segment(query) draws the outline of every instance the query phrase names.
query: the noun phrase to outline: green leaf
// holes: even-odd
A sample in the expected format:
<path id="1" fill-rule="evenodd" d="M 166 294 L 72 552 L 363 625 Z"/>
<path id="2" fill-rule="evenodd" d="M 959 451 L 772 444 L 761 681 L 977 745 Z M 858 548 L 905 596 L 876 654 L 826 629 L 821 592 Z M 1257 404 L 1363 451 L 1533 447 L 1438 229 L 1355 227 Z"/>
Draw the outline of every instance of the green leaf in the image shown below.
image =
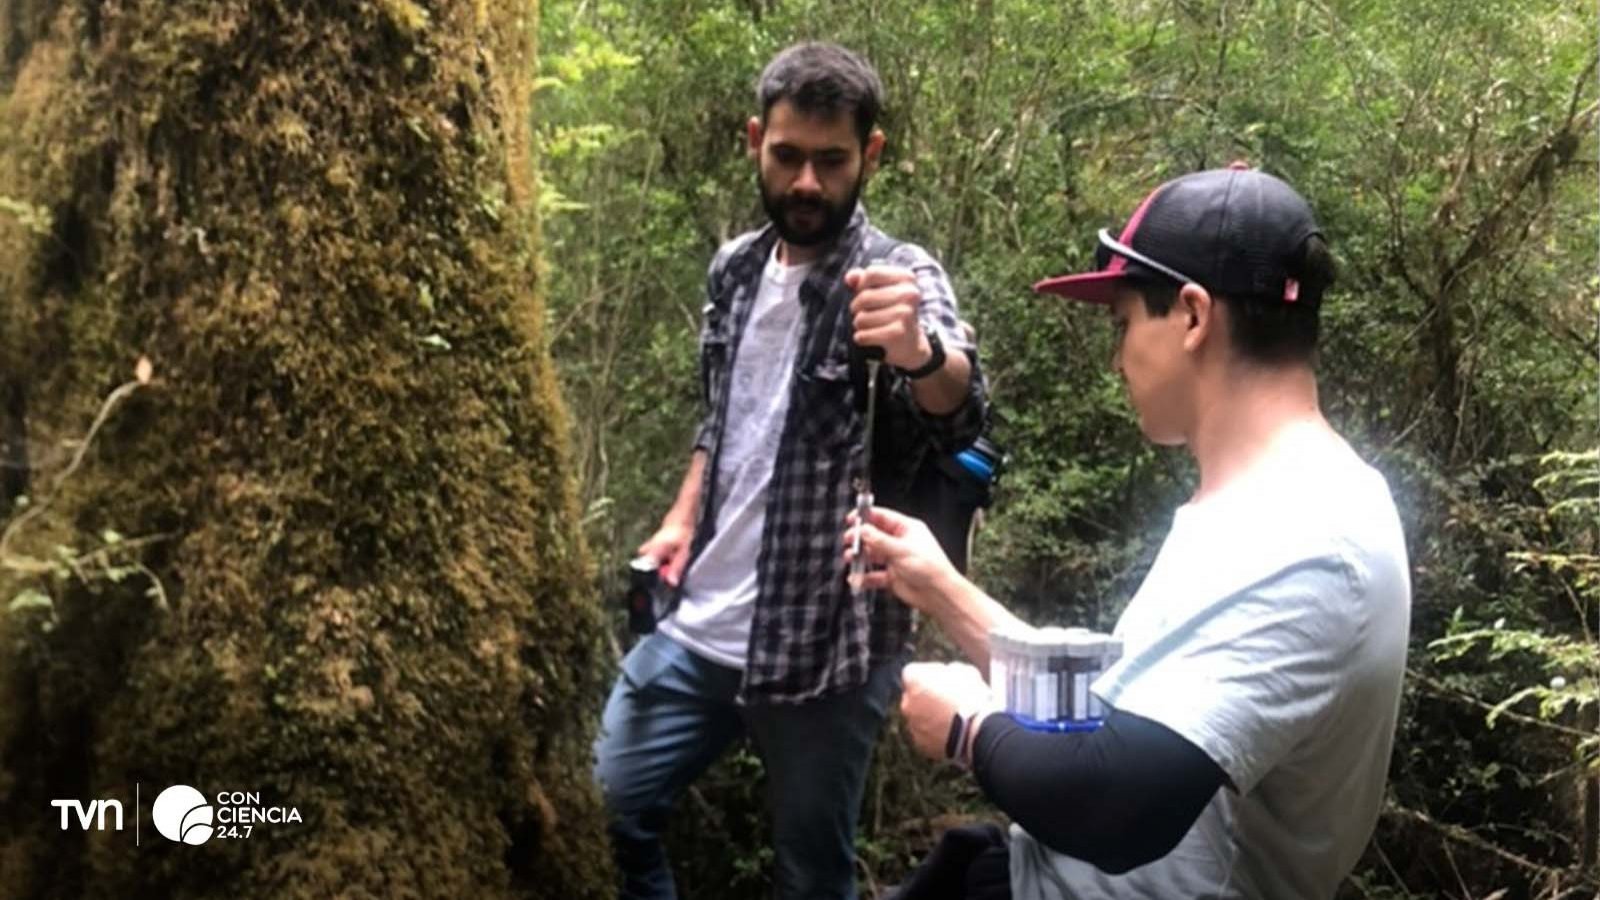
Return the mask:
<path id="1" fill-rule="evenodd" d="M 48 610 L 53 608 L 53 600 L 46 594 L 35 589 L 29 588 L 21 591 L 11 599 L 7 606 L 8 613 L 15 613 L 30 609 L 43 609 Z"/>

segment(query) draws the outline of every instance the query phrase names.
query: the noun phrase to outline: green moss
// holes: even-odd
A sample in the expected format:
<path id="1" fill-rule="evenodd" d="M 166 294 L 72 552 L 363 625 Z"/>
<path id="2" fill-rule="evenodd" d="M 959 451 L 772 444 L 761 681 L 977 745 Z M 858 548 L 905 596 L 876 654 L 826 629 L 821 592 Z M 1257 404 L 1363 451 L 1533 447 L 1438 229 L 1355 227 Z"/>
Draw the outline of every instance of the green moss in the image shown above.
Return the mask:
<path id="1" fill-rule="evenodd" d="M 58 222 L 47 239 L 0 218 L 0 246 L 22 262 L 0 275 L 0 386 L 23 388 L 34 448 L 82 433 L 102 397 L 148 354 L 158 379 L 117 412 L 27 548 L 110 526 L 131 537 L 161 535 L 141 556 L 173 598 L 170 614 L 156 613 L 140 578 L 61 587 L 54 631 L 0 616 L 0 819 L 18 825 L 0 836 L 0 896 L 210 895 L 219 883 L 240 896 L 603 896 L 612 884 L 588 758 L 602 682 L 601 612 L 588 592 L 561 405 L 542 335 L 527 128 L 532 9 L 518 4 L 281 4 L 131 2 L 91 24 L 78 8 L 53 9 L 48 38 L 31 37 L 1 100 L 18 127 L 0 136 L 0 172 Z M 117 796 L 135 782 L 260 789 L 300 808 L 304 825 L 190 854 L 141 854 L 114 832 L 66 842 L 43 813 L 51 796 Z"/>

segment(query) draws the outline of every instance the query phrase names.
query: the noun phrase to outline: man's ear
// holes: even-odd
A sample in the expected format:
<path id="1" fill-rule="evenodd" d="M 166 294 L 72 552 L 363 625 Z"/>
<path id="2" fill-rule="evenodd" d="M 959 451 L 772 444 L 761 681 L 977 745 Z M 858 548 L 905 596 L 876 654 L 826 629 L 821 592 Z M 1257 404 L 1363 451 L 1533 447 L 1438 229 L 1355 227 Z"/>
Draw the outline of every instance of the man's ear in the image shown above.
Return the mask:
<path id="1" fill-rule="evenodd" d="M 759 117 L 753 116 L 748 119 L 746 126 L 747 152 L 751 159 L 759 161 L 760 148 L 764 134 L 764 128 Z"/>
<path id="2" fill-rule="evenodd" d="M 1180 315 L 1185 316 L 1184 349 L 1192 352 L 1202 346 L 1220 326 L 1216 301 L 1203 286 L 1191 282 L 1184 285 L 1179 292 L 1175 307 L 1169 315 Z"/>
<path id="3" fill-rule="evenodd" d="M 881 156 L 886 140 L 885 136 L 881 129 L 874 128 L 868 137 L 863 154 L 863 173 L 865 177 L 869 177 L 875 173 L 879 167 Z"/>

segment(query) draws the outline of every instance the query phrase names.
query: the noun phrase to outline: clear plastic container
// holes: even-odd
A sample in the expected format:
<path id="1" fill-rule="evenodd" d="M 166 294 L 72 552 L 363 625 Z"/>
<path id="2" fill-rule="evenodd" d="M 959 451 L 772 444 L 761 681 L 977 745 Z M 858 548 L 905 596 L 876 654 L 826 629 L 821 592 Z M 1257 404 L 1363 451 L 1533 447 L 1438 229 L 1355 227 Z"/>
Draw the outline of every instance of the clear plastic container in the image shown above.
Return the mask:
<path id="1" fill-rule="evenodd" d="M 1103 647 L 1103 638 L 1093 633 L 1085 631 L 1069 635 L 1067 646 L 1067 656 L 1071 687 L 1067 705 L 1069 718 L 1075 721 L 1084 721 L 1090 719 L 1088 686 L 1099 663 L 1099 657 Z"/>
<path id="2" fill-rule="evenodd" d="M 988 634 L 989 650 L 989 683 L 991 694 L 991 701 L 1002 709 L 1010 709 L 1010 681 L 1012 664 L 1009 639 L 1001 627 L 991 628 Z"/>
<path id="3" fill-rule="evenodd" d="M 1051 667 L 1051 657 L 1052 645 L 1048 636 L 1041 633 L 1035 635 L 1030 648 L 1030 654 L 1033 660 L 1035 688 L 1032 717 L 1038 720 L 1046 721 L 1054 717 L 1056 694 L 1054 690 L 1054 673 Z"/>

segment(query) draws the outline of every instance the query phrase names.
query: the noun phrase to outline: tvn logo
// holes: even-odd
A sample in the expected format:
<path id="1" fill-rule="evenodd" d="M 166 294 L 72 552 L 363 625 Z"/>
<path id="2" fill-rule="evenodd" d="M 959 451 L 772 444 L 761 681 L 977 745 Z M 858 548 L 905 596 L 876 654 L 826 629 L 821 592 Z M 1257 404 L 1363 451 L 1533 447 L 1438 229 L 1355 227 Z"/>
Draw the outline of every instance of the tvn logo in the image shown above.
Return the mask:
<path id="1" fill-rule="evenodd" d="M 96 830 L 106 830 L 106 820 L 108 810 L 114 813 L 114 830 L 121 831 L 124 826 L 123 809 L 121 803 L 114 799 L 91 800 L 87 806 L 77 799 L 56 799 L 51 801 L 51 806 L 60 809 L 60 826 L 62 830 L 69 830 L 73 812 L 83 830 L 90 830 L 92 821 Z"/>

